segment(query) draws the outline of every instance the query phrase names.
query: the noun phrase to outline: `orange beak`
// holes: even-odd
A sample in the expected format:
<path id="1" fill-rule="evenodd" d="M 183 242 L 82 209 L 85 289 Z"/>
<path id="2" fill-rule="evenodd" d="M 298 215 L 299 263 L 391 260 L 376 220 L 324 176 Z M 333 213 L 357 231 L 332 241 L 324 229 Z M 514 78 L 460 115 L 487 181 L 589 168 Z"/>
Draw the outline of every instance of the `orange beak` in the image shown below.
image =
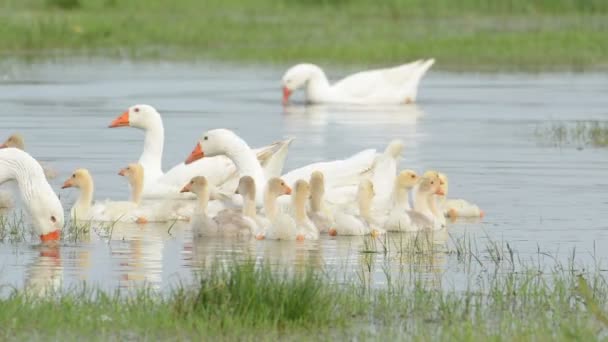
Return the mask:
<path id="1" fill-rule="evenodd" d="M 127 170 L 125 169 L 121 169 L 118 174 L 118 175 L 122 176 L 126 176 L 126 174 Z"/>
<path id="2" fill-rule="evenodd" d="M 289 195 L 292 193 L 292 189 L 289 186 L 285 185 L 285 189 L 283 190 L 285 190 L 284 194 Z"/>
<path id="3" fill-rule="evenodd" d="M 445 193 L 442 188 L 438 188 L 436 192 L 435 191 L 435 195 L 439 195 L 441 196 L 445 195 Z"/>
<path id="4" fill-rule="evenodd" d="M 73 186 L 72 178 L 70 178 L 66 180 L 61 188 L 63 189 L 68 188 Z"/>
<path id="5" fill-rule="evenodd" d="M 180 193 L 191 192 L 191 183 L 189 183 L 185 185 L 180 191 Z"/>
<path id="6" fill-rule="evenodd" d="M 123 113 L 114 120 L 113 120 L 109 126 L 109 128 L 111 128 L 129 126 L 129 113 L 130 112 L 126 111 Z"/>
<path id="7" fill-rule="evenodd" d="M 186 158 L 185 164 L 189 164 L 200 159 L 204 157 L 204 153 L 200 144 L 201 143 L 197 143 L 197 144 L 187 159 Z"/>
<path id="8" fill-rule="evenodd" d="M 40 235 L 41 242 L 56 241 L 60 239 L 60 231 L 58 230 L 56 230 L 52 232 L 46 234 Z"/>
<path id="9" fill-rule="evenodd" d="M 5 143 L 4 143 L 0 145 L 0 149 L 2 148 L 6 148 L 9 146 Z"/>
<path id="10" fill-rule="evenodd" d="M 289 102 L 289 98 L 292 92 L 291 90 L 284 86 L 283 89 L 283 105 L 285 105 Z"/>

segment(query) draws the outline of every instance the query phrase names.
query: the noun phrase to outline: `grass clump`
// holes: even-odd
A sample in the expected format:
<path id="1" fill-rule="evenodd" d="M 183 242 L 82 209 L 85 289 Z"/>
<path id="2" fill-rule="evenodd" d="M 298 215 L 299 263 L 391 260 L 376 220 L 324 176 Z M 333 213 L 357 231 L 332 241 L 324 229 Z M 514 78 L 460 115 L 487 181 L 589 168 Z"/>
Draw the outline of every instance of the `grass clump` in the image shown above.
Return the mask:
<path id="1" fill-rule="evenodd" d="M 608 123 L 600 121 L 579 121 L 572 123 L 555 123 L 548 127 L 538 127 L 534 134 L 542 141 L 559 147 L 566 146 L 575 146 L 580 149 L 584 147 L 604 148 L 608 146 Z"/>

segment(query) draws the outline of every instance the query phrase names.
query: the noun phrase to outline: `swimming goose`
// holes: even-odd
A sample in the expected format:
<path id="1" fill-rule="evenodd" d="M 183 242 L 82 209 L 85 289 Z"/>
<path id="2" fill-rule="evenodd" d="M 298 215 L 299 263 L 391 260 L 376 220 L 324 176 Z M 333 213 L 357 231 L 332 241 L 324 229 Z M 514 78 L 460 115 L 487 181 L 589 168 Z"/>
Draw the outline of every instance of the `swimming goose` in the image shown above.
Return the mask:
<path id="1" fill-rule="evenodd" d="M 360 182 L 357 195 L 357 200 L 359 208 L 359 214 L 350 214 L 339 210 L 334 214 L 335 224 L 328 232 L 330 236 L 343 235 L 366 235 L 370 234 L 374 236 L 385 233 L 384 229 L 378 228 L 376 223 L 371 214 L 371 207 L 374 195 L 375 195 L 373 184 L 370 180 L 365 179 Z"/>
<path id="2" fill-rule="evenodd" d="M 183 198 L 185 194 L 180 192 L 183 185 L 187 183 L 195 176 L 205 176 L 211 189 L 212 195 L 217 191 L 225 190 L 231 193 L 237 185 L 239 178 L 235 171 L 234 165 L 228 158 L 222 157 L 205 159 L 189 165 L 182 163 L 175 166 L 166 173 L 162 172 L 162 158 L 164 142 L 164 128 L 161 116 L 155 108 L 149 105 L 140 104 L 132 106 L 110 123 L 109 128 L 122 127 L 131 127 L 143 130 L 145 134 L 143 151 L 138 161 L 144 169 L 146 174 L 144 182 L 144 198 L 168 198 L 172 197 Z M 293 139 L 287 139 L 258 149 L 253 152 L 262 163 L 269 177 L 280 175 L 283 167 L 289 145 Z M 215 188 L 231 181 L 227 189 L 222 188 L 218 190 Z"/>
<path id="3" fill-rule="evenodd" d="M 239 211 L 228 209 L 221 211 L 214 217 L 207 216 L 207 208 L 209 200 L 209 187 L 205 176 L 196 176 L 180 191 L 185 192 L 191 192 L 197 195 L 199 203 L 192 221 L 193 230 L 197 236 L 239 236 L 254 235 L 259 232 L 255 207 L 254 193 L 255 188 L 251 177 L 242 177 L 239 182 L 237 192 L 243 196 L 244 200 L 242 210 Z"/>
<path id="4" fill-rule="evenodd" d="M 406 231 L 417 231 L 426 229 L 439 230 L 443 228 L 445 221 L 441 219 L 441 215 L 437 216 L 433 211 L 431 203 L 435 200 L 434 196 L 439 195 L 443 195 L 443 191 L 441 187 L 441 183 L 437 175 L 426 173 L 422 176 L 422 180 L 415 192 L 414 209 L 408 213 L 412 222 L 410 227 L 406 227 Z"/>
<path id="5" fill-rule="evenodd" d="M 421 79 L 434 62 L 434 58 L 427 60 L 420 60 L 410 63 L 390 68 L 372 70 L 355 73 L 331 85 L 324 72 L 319 66 L 312 64 L 299 64 L 288 69 L 282 78 L 283 104 L 287 104 L 290 96 L 294 91 L 302 87 L 306 87 L 306 98 L 309 103 L 337 103 L 360 104 L 408 104 L 416 101 L 418 86 Z"/>
<path id="6" fill-rule="evenodd" d="M 254 179 L 257 189 L 256 203 L 260 205 L 263 201 L 263 185 L 267 183 L 266 177 L 260 164 L 246 142 L 232 131 L 225 129 L 215 129 L 204 133 L 187 159 L 185 164 L 190 164 L 204 157 L 224 155 L 234 162 L 240 176 L 249 175 Z M 288 184 L 293 185 L 298 179 L 308 179 L 313 171 L 322 171 L 326 176 L 326 193 L 331 194 L 335 187 L 345 186 L 351 184 L 358 184 L 363 175 L 370 171 L 376 156 L 374 149 L 364 151 L 344 160 L 311 164 L 289 172 L 280 177 Z"/>
<path id="7" fill-rule="evenodd" d="M 25 146 L 24 139 L 22 135 L 18 133 L 14 133 L 5 140 L 4 143 L 0 144 L 0 148 L 13 147 L 25 151 Z M 58 173 L 54 170 L 44 163 L 40 163 L 44 171 L 45 177 L 50 180 L 56 178 Z"/>
<path id="8" fill-rule="evenodd" d="M 485 213 L 477 205 L 467 201 L 463 199 L 447 199 L 448 189 L 448 179 L 446 175 L 442 173 L 438 173 L 439 178 L 442 182 L 443 191 L 445 195 L 439 197 L 439 204 L 443 214 L 453 220 L 459 217 L 472 217 L 483 218 Z"/>
<path id="9" fill-rule="evenodd" d="M 22 199 L 27 211 L 31 217 L 33 225 L 42 242 L 48 241 L 59 240 L 61 231 L 64 224 L 64 212 L 61 203 L 49 184 L 39 163 L 27 153 L 16 148 L 9 148 L 0 149 L 0 184 L 12 180 L 16 181 L 20 191 Z"/>
<path id="10" fill-rule="evenodd" d="M 310 196 L 310 187 L 309 183 L 303 180 L 298 180 L 295 185 L 295 189 L 292 195 L 292 203 L 293 213 L 298 234 L 302 239 L 311 240 L 319 240 L 319 230 L 308 216 L 306 209 L 306 204 Z"/>
<path id="11" fill-rule="evenodd" d="M 268 180 L 264 193 L 264 205 L 265 217 L 259 216 L 258 220 L 261 230 L 255 237 L 259 240 L 263 239 L 280 240 L 292 240 L 303 239 L 304 237 L 298 234 L 296 222 L 288 213 L 281 212 L 278 207 L 276 202 L 279 197 L 283 195 L 290 195 L 292 192 L 291 188 L 280 178 L 275 177 Z"/>
<path id="12" fill-rule="evenodd" d="M 388 217 L 384 224 L 384 228 L 388 231 L 404 231 L 413 230 L 412 219 L 410 214 L 411 210 L 409 202 L 409 193 L 415 185 L 419 183 L 419 178 L 415 171 L 411 170 L 404 170 L 399 173 L 395 180 L 393 189 L 391 192 L 392 206 L 389 212 Z"/>
<path id="13" fill-rule="evenodd" d="M 107 201 L 93 203 L 94 187 L 93 179 L 90 173 L 87 169 L 77 169 L 73 173 L 64 183 L 62 189 L 74 187 L 79 189 L 80 193 L 70 212 L 72 219 L 77 220 L 86 220 L 102 222 L 133 222 L 143 224 L 149 222 L 165 222 L 171 220 L 184 219 L 179 213 L 181 206 L 173 202 L 169 203 L 160 202 L 150 203 L 142 203 L 144 171 L 143 167 L 137 163 L 132 163 L 119 171 L 118 175 L 122 176 L 127 178 L 131 191 L 130 201 Z"/>
<path id="14" fill-rule="evenodd" d="M 324 199 L 325 188 L 324 183 L 324 176 L 322 172 L 318 171 L 314 171 L 311 175 L 310 180 L 310 195 L 309 210 L 308 214 L 310 218 L 321 233 L 325 233 L 332 227 L 334 222 L 332 213 Z"/>

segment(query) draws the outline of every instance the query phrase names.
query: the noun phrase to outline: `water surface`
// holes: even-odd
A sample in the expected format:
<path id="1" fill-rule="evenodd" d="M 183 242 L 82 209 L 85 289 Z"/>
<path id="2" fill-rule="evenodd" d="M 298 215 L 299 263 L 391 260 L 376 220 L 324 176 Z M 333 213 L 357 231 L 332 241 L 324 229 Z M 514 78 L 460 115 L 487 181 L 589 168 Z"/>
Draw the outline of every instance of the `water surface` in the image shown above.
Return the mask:
<path id="1" fill-rule="evenodd" d="M 608 243 L 605 216 L 608 162 L 607 150 L 559 148 L 540 144 L 533 134 L 537 127 L 557 121 L 608 120 L 608 82 L 605 74 L 452 74 L 433 71 L 422 81 L 418 105 L 393 107 L 303 106 L 301 94 L 295 97 L 297 104 L 284 108 L 280 103 L 279 79 L 283 69 L 226 65 L 137 63 L 94 61 L 30 64 L 7 62 L 0 65 L 0 135 L 6 136 L 18 130 L 25 136 L 28 152 L 51 165 L 60 174 L 52 183 L 67 210 L 77 196 L 74 189 L 59 190 L 62 182 L 76 167 L 90 168 L 96 183 L 96 199 L 128 199 L 126 180 L 116 175 L 119 169 L 138 159 L 143 143 L 143 132 L 131 128 L 107 129 L 108 123 L 131 105 L 141 103 L 154 105 L 164 117 L 165 133 L 164 170 L 184 160 L 204 130 L 223 127 L 234 130 L 255 147 L 288 136 L 295 137 L 286 165 L 286 170 L 315 161 L 342 158 L 366 148 L 383 149 L 390 139 L 401 138 L 407 143 L 401 166 L 421 171 L 431 168 L 443 171 L 450 177 L 450 197 L 466 198 L 479 204 L 488 215 L 480 222 L 455 222 L 447 232 L 429 238 L 439 246 L 468 236 L 481 251 L 488 240 L 508 242 L 522 258 L 536 259 L 540 250 L 565 258 L 574 247 L 581 262 L 608 257 L 608 251 L 598 247 Z M 67 241 L 58 248 L 42 248 L 31 243 L 0 243 L 0 282 L 18 287 L 48 284 L 67 288 L 86 281 L 106 289 L 129 288 L 145 284 L 161 290 L 191 278 L 194 271 L 208 266 L 214 259 L 250 258 L 297 267 L 312 265 L 343 271 L 348 277 L 359 277 L 372 261 L 370 282 L 381 286 L 386 268 L 399 272 L 413 270 L 432 283 L 461 286 L 466 274 L 456 256 L 440 251 L 416 257 L 361 253 L 372 248 L 364 238 L 324 238 L 317 242 L 286 242 L 210 239 L 193 242 L 189 225 L 181 223 L 175 225 L 117 226 L 110 237 L 93 232 L 85 241 Z M 409 238 L 391 234 L 394 246 Z"/>

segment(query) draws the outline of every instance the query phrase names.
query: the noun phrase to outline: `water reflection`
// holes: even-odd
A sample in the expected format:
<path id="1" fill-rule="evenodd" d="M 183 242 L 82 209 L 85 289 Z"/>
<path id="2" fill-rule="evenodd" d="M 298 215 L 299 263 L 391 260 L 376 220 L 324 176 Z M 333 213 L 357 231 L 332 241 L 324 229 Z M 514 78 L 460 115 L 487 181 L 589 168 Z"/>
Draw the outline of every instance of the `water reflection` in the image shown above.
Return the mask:
<path id="1" fill-rule="evenodd" d="M 296 127 L 304 123 L 311 126 L 326 126 L 330 124 L 336 124 L 353 126 L 368 125 L 386 125 L 413 126 L 424 113 L 418 105 L 382 106 L 365 106 L 331 105 L 316 104 L 314 105 L 291 105 L 283 107 L 283 119 L 290 125 Z"/>
<path id="2" fill-rule="evenodd" d="M 31 263 L 26 266 L 25 287 L 29 293 L 43 296 L 49 294 L 55 293 L 61 289 L 63 278 L 63 270 L 60 247 L 58 244 L 53 244 L 49 245 L 42 245 L 34 247 L 38 252 L 38 256 L 33 259 Z"/>

